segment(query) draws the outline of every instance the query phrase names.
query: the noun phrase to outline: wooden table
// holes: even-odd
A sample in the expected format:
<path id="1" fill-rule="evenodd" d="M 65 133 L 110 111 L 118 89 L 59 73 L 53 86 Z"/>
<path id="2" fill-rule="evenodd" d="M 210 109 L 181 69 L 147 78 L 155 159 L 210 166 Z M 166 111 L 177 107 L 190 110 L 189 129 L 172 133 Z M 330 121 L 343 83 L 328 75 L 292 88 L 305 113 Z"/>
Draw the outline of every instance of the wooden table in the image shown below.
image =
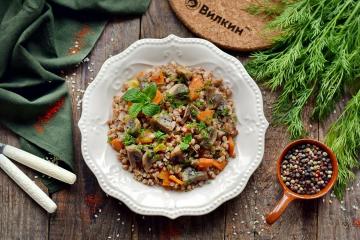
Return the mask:
<path id="1" fill-rule="evenodd" d="M 322 199 L 305 202 L 296 202 L 291 205 L 280 220 L 272 226 L 267 226 L 261 217 L 272 208 L 281 192 L 275 174 L 275 161 L 281 150 L 289 142 L 285 127 L 270 126 L 266 135 L 266 151 L 261 165 L 253 175 L 243 192 L 236 198 L 227 202 L 208 215 L 196 217 L 181 217 L 175 220 L 170 220 L 164 217 L 141 216 L 132 212 L 116 199 L 106 196 L 99 186 L 96 179 L 83 160 L 80 149 L 80 135 L 77 125 L 81 111 L 77 105 L 83 94 L 75 90 L 86 88 L 107 58 L 120 52 L 140 38 L 163 38 L 172 33 L 185 38 L 194 36 L 178 21 L 165 0 L 152 0 L 151 6 L 144 16 L 136 18 L 115 18 L 110 21 L 100 39 L 89 57 L 90 61 L 66 73 L 69 81 L 76 81 L 76 88 L 72 93 L 73 103 L 75 155 L 78 180 L 76 184 L 51 196 L 58 206 L 57 213 L 49 215 L 35 203 L 16 185 L 4 173 L 0 171 L 0 239 L 63 239 L 67 240 L 78 239 L 151 239 L 157 240 L 174 239 L 296 239 L 342 239 L 347 240 L 360 238 L 360 213 L 357 207 L 360 201 L 360 190 L 357 181 L 347 193 L 343 204 L 329 195 Z M 311 108 L 305 109 L 304 118 L 311 137 L 322 140 L 330 124 L 341 111 L 340 105 L 329 121 L 324 124 L 308 122 Z M 277 95 L 262 88 L 266 117 L 271 123 L 271 107 Z M 0 142 L 18 145 L 16 137 L 6 129 L 0 128 Z M 248 57 L 234 52 L 229 53 L 243 61 Z M 20 166 L 32 179 L 36 176 L 34 172 Z"/>

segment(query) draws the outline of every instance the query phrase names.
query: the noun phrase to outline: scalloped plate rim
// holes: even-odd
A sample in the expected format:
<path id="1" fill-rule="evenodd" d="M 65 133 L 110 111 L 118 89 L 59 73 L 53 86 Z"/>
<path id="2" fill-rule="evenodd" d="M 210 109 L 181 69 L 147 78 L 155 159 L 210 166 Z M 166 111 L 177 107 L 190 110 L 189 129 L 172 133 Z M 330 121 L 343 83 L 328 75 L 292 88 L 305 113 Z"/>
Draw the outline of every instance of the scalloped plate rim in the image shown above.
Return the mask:
<path id="1" fill-rule="evenodd" d="M 105 193 L 121 201 L 134 212 L 145 215 L 155 215 L 164 216 L 173 219 L 182 216 L 197 216 L 206 214 L 214 210 L 225 202 L 238 196 L 243 190 L 247 184 L 250 178 L 260 164 L 263 158 L 265 147 L 265 134 L 269 124 L 265 117 L 263 109 L 263 101 L 261 91 L 255 82 L 247 72 L 239 60 L 232 56 L 224 52 L 210 42 L 206 40 L 198 38 L 181 38 L 172 34 L 167 37 L 161 39 L 149 38 L 137 40 L 124 50 L 118 54 L 107 59 L 103 64 L 95 79 L 90 83 L 85 92 L 83 98 L 81 117 L 78 123 L 81 135 L 81 149 L 84 160 L 87 165 L 94 174 L 100 186 Z M 261 153 L 247 171 L 250 172 L 240 186 L 227 193 L 225 197 L 219 201 L 211 202 L 200 208 L 194 209 L 190 207 L 179 209 L 173 209 L 153 208 L 149 209 L 141 206 L 131 199 L 124 192 L 116 192 L 108 186 L 112 185 L 106 182 L 104 178 L 93 164 L 93 160 L 88 156 L 85 144 L 87 130 L 86 129 L 84 109 L 86 109 L 87 98 L 88 98 L 91 90 L 96 84 L 102 80 L 103 73 L 111 62 L 119 58 L 123 58 L 137 47 L 142 45 L 155 43 L 160 44 L 165 44 L 172 41 L 183 43 L 189 43 L 200 44 L 208 47 L 215 51 L 217 55 L 225 60 L 230 61 L 238 67 L 240 74 L 253 84 L 254 90 L 257 95 L 260 112 L 256 111 L 259 117 L 261 124 L 259 127 L 259 137 L 261 137 L 260 148 Z"/>

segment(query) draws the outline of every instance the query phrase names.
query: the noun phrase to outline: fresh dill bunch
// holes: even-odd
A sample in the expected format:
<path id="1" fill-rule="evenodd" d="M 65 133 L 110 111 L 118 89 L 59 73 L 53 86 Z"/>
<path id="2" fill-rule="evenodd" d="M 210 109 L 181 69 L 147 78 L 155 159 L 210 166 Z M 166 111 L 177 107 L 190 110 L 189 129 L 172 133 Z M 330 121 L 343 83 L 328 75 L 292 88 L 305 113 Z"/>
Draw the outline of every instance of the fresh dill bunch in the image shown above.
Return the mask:
<path id="1" fill-rule="evenodd" d="M 334 188 L 334 192 L 338 198 L 342 199 L 347 185 L 351 181 L 355 178 L 354 170 L 360 167 L 359 159 L 360 145 L 360 89 L 357 94 L 348 102 L 343 112 L 339 118 L 331 127 L 327 134 L 325 141 L 328 146 L 334 151 L 337 157 L 339 165 L 339 172 L 337 182 Z"/>
<path id="2" fill-rule="evenodd" d="M 270 23 L 269 27 L 278 29 L 281 33 L 274 41 L 274 45 L 271 49 L 252 54 L 252 59 L 246 66 L 248 73 L 272 90 L 280 90 L 280 94 L 275 104 L 273 113 L 276 123 L 287 125 L 291 138 L 298 138 L 306 134 L 301 118 L 304 107 L 313 98 L 316 102 L 313 114 L 314 120 L 321 120 L 328 116 L 343 93 L 345 88 L 351 85 L 360 74 L 360 17 L 360 1 L 346 0 L 298 0 L 288 6 L 281 15 L 277 17 Z"/>
<path id="3" fill-rule="evenodd" d="M 360 19 L 360 1 L 348 0 L 297 0 L 284 9 L 283 13 L 276 17 L 269 25 L 269 29 L 276 29 L 280 34 L 275 38 L 273 48 L 252 54 L 252 58 L 245 67 L 252 76 L 273 91 L 279 90 L 279 96 L 273 107 L 274 123 L 287 125 L 290 136 L 293 139 L 306 135 L 302 119 L 303 110 L 306 105 L 314 102 L 312 118 L 319 121 L 325 119 L 333 110 L 336 104 L 344 93 L 350 89 L 355 90 L 356 95 L 350 100 L 341 116 L 332 126 L 326 136 L 326 142 L 333 150 L 337 156 L 339 164 L 339 174 L 337 183 L 334 189 L 337 196 L 341 199 L 348 183 L 355 177 L 353 170 L 360 167 L 359 161 L 360 139 Z"/>

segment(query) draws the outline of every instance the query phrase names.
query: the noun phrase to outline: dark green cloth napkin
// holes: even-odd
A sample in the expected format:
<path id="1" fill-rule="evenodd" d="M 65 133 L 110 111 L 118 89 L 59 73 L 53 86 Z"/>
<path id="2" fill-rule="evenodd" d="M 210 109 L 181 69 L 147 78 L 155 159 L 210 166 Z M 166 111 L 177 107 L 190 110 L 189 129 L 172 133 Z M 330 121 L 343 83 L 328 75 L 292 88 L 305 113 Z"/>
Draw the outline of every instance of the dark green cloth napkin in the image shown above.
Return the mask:
<path id="1" fill-rule="evenodd" d="M 70 170 L 74 170 L 73 153 L 71 101 L 65 81 L 57 75 L 61 70 L 78 63 L 87 56 L 103 30 L 107 20 L 112 15 L 123 15 L 140 14 L 146 11 L 150 0 L 54 0 L 50 1 L 40 0 L 2 0 L 0 4 L 0 122 L 19 136 L 22 148 L 43 157 L 49 153 L 59 160 L 60 165 Z M 46 181 L 50 193 L 59 189 L 60 185 L 54 181 Z"/>

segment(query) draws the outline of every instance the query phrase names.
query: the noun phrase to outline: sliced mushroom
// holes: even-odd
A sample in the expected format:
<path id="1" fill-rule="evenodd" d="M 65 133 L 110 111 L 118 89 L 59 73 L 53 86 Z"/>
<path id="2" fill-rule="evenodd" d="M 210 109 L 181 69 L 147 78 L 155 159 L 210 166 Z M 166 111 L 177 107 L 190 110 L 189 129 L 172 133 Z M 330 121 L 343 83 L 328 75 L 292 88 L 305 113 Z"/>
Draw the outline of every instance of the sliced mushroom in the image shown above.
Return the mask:
<path id="1" fill-rule="evenodd" d="M 207 130 L 208 135 L 205 139 L 204 137 L 200 143 L 200 145 L 206 148 L 210 148 L 215 142 L 217 138 L 217 130 L 212 127 L 208 127 Z"/>
<path id="2" fill-rule="evenodd" d="M 174 163 L 179 163 L 183 162 L 185 158 L 184 159 L 184 154 L 180 147 L 178 146 L 176 146 L 170 154 L 170 160 Z"/>
<path id="3" fill-rule="evenodd" d="M 158 128 L 167 133 L 169 133 L 174 129 L 176 124 L 172 119 L 167 113 L 162 112 L 153 116 L 151 120 L 151 124 L 156 128 Z"/>
<path id="4" fill-rule="evenodd" d="M 179 75 L 185 77 L 188 81 L 192 76 L 192 72 L 186 68 L 182 66 L 177 66 L 176 69 L 176 73 Z"/>
<path id="5" fill-rule="evenodd" d="M 125 131 L 129 133 L 130 134 L 136 134 L 140 131 L 141 127 L 141 125 L 140 121 L 136 118 L 131 118 L 130 116 L 126 116 L 125 121 Z"/>
<path id="6" fill-rule="evenodd" d="M 168 94 L 177 98 L 181 98 L 186 97 L 189 93 L 189 88 L 184 84 L 178 83 L 180 84 L 176 84 L 167 91 Z"/>
<path id="7" fill-rule="evenodd" d="M 152 166 L 153 160 L 153 153 L 150 151 L 146 151 L 142 158 L 142 164 L 145 171 L 148 172 Z"/>
<path id="8" fill-rule="evenodd" d="M 206 172 L 201 171 L 197 171 L 193 168 L 191 167 L 187 167 L 182 173 L 182 180 L 187 184 L 196 182 L 206 180 L 208 179 L 208 176 Z"/>
<path id="9" fill-rule="evenodd" d="M 225 104 L 225 100 L 222 94 L 218 93 L 215 93 L 209 96 L 209 107 L 213 109 L 218 108 L 218 107 L 223 105 Z"/>
<path id="10" fill-rule="evenodd" d="M 127 152 L 129 163 L 130 161 L 130 165 L 134 168 L 136 168 L 138 164 L 142 162 L 143 155 L 140 149 L 135 145 L 130 145 L 125 148 Z"/>

